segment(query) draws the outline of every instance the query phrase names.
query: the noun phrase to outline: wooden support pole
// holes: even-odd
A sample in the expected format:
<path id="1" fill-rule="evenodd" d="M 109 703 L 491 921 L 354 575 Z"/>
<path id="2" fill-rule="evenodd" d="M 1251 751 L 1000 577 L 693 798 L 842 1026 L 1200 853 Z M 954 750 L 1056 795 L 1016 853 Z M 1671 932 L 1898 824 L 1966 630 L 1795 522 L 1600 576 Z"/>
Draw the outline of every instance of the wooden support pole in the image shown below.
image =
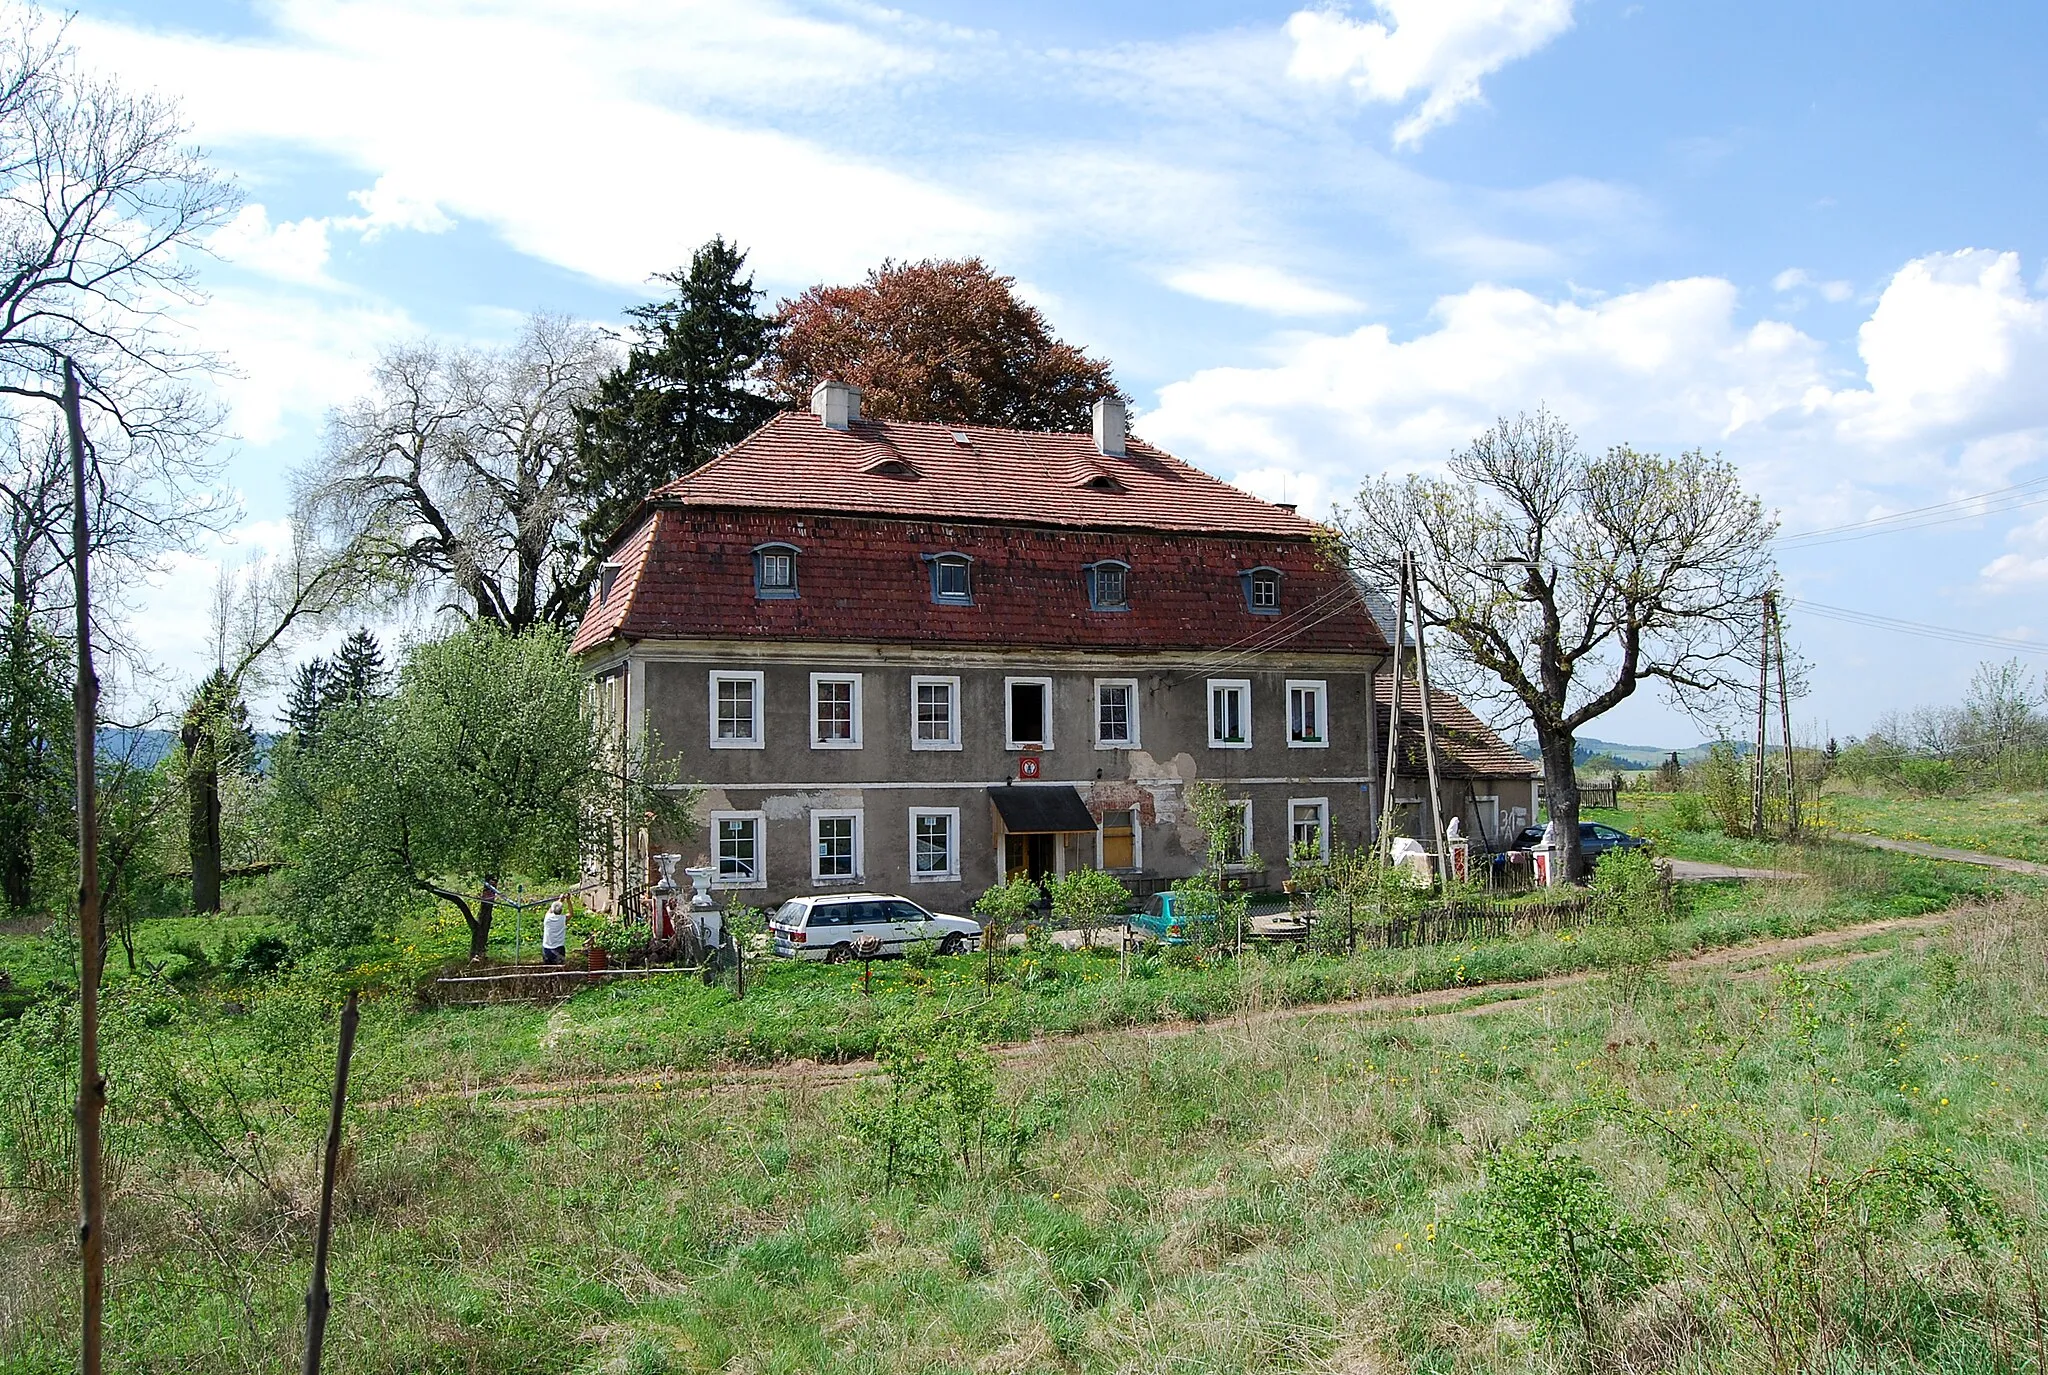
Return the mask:
<path id="1" fill-rule="evenodd" d="M 103 964 L 95 753 L 99 688 L 93 662 L 88 560 L 90 541 L 85 452 L 79 385 L 74 363 L 65 359 L 63 409 L 67 426 L 73 490 L 72 537 L 77 662 L 74 690 L 74 758 L 79 867 L 78 916 L 80 939 L 80 1076 L 75 1111 L 80 1192 L 81 1323 L 81 1369 L 84 1375 L 98 1375 L 102 1368 L 105 1241 L 104 1181 L 101 1124 L 107 1095 L 98 1055 L 98 988 Z"/>
<path id="2" fill-rule="evenodd" d="M 325 1147 L 312 1277 L 306 1299 L 307 1325 L 302 1375 L 317 1375 L 321 1365 L 330 1299 L 326 1278 L 333 1210 L 333 1198 L 342 1134 L 342 1123 L 353 1044 L 359 1019 L 357 992 L 350 990 L 341 1013 L 336 1067 Z"/>

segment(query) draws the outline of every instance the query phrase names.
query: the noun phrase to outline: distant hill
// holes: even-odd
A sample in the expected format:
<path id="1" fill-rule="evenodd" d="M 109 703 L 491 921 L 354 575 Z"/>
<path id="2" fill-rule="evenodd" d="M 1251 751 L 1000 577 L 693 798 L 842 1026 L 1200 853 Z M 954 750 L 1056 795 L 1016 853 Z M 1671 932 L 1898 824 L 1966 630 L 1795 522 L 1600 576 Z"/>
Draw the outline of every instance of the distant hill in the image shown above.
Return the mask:
<path id="1" fill-rule="evenodd" d="M 97 733 L 96 750 L 102 762 L 126 761 L 133 768 L 144 770 L 152 769 L 178 748 L 178 737 L 174 731 L 154 729 L 103 728 Z M 257 732 L 255 736 L 257 768 L 262 769 L 272 746 L 279 737 L 275 733 Z"/>
<path id="2" fill-rule="evenodd" d="M 1682 764 L 1694 763 L 1706 757 L 1715 742 L 1704 742 L 1688 747 L 1645 746 L 1624 744 L 1582 736 L 1577 742 L 1574 763 L 1583 767 L 1588 761 L 1603 755 L 1609 756 L 1624 770 L 1654 770 L 1675 752 Z M 1517 750 L 1529 759 L 1541 759 L 1536 741 L 1525 740 L 1516 743 Z M 1751 747 L 1746 742 L 1730 742 L 1739 755 L 1746 754 Z"/>

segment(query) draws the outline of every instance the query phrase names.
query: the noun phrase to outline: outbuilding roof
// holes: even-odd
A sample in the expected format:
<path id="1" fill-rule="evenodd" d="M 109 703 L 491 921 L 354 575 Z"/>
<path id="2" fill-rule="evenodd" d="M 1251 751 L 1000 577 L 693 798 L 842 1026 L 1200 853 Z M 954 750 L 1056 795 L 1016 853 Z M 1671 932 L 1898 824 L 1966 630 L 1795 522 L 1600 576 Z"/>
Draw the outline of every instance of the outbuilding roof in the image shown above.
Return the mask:
<path id="1" fill-rule="evenodd" d="M 1540 773 L 1538 765 L 1513 748 L 1452 693 L 1432 688 L 1430 698 L 1439 773 L 1448 778 L 1530 778 Z M 1404 678 L 1401 683 L 1401 716 L 1396 771 L 1404 777 L 1425 775 L 1427 770 L 1421 715 L 1422 696 L 1418 682 Z M 1382 741 L 1393 700 L 1393 677 L 1383 673 L 1375 678 L 1378 729 Z"/>

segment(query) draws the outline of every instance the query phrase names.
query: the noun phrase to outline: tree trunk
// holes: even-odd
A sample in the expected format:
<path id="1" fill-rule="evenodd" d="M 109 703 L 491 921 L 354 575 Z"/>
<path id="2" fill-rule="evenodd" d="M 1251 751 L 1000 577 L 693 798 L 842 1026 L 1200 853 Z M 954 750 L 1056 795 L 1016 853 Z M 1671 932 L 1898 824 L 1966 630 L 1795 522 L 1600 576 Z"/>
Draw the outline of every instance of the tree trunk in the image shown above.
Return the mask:
<path id="1" fill-rule="evenodd" d="M 192 905 L 196 914 L 218 913 L 221 905 L 221 813 L 218 770 L 218 749 L 210 731 L 196 724 L 187 724 L 180 733 L 187 757 L 187 792 L 189 808 L 188 840 L 192 870 Z"/>
<path id="2" fill-rule="evenodd" d="M 1570 731 L 1551 733 L 1538 726 L 1538 738 L 1544 769 L 1547 802 L 1556 848 L 1552 861 L 1564 879 L 1575 882 L 1584 876 L 1584 864 L 1579 826 L 1580 800 L 1575 770 L 1576 740 Z"/>
<path id="3" fill-rule="evenodd" d="M 462 904 L 462 912 L 470 933 L 470 962 L 480 962 L 487 958 L 489 940 L 494 917 L 496 891 L 494 882 L 487 880 L 473 914 L 466 904 Z"/>

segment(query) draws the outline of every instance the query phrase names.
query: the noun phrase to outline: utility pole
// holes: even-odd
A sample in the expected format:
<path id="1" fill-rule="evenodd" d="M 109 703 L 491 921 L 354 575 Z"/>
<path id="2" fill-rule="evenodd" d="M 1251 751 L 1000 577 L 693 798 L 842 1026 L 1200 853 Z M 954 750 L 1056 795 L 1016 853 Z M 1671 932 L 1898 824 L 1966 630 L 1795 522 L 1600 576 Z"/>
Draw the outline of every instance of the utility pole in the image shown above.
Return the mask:
<path id="1" fill-rule="evenodd" d="M 72 537 L 77 654 L 74 694 L 74 764 L 79 866 L 78 915 L 80 938 L 80 1077 L 75 1109 L 80 1184 L 81 1366 L 82 1375 L 98 1375 L 102 1368 L 105 1236 L 103 1159 L 100 1128 L 106 1100 L 106 1085 L 100 1069 L 98 1045 L 98 988 L 102 964 L 95 748 L 99 688 L 93 664 L 88 559 L 90 541 L 85 452 L 78 378 L 72 360 L 65 358 L 63 408 L 67 425 L 73 484 Z"/>
<path id="2" fill-rule="evenodd" d="M 1768 695 L 1771 659 L 1771 632 L 1773 601 L 1771 594 L 1765 593 L 1760 608 L 1760 659 L 1752 774 L 1751 834 L 1760 839 L 1765 832 L 1765 809 L 1766 737 L 1768 714 Z"/>
<path id="3" fill-rule="evenodd" d="M 1407 556 L 1404 551 L 1400 584 L 1397 595 L 1397 615 L 1394 627 L 1394 662 L 1380 820 L 1375 845 L 1388 843 L 1387 831 L 1391 824 L 1395 798 L 1396 772 L 1402 693 L 1402 677 L 1408 601 Z"/>
<path id="4" fill-rule="evenodd" d="M 1416 641 L 1416 666 L 1423 727 L 1424 749 L 1430 794 L 1430 811 L 1440 884 L 1449 885 L 1450 863 L 1442 814 L 1427 663 L 1423 610 L 1421 603 L 1418 578 L 1410 561 L 1405 561 L 1406 575 L 1413 585 L 1414 594 L 1412 600 Z"/>
<path id="5" fill-rule="evenodd" d="M 1776 653 L 1779 706 L 1787 782 L 1788 818 L 1788 835 L 1796 840 L 1801 833 L 1801 815 L 1794 747 L 1789 712 L 1789 688 L 1787 677 L 1782 615 L 1775 593 L 1766 593 L 1766 602 Z"/>

